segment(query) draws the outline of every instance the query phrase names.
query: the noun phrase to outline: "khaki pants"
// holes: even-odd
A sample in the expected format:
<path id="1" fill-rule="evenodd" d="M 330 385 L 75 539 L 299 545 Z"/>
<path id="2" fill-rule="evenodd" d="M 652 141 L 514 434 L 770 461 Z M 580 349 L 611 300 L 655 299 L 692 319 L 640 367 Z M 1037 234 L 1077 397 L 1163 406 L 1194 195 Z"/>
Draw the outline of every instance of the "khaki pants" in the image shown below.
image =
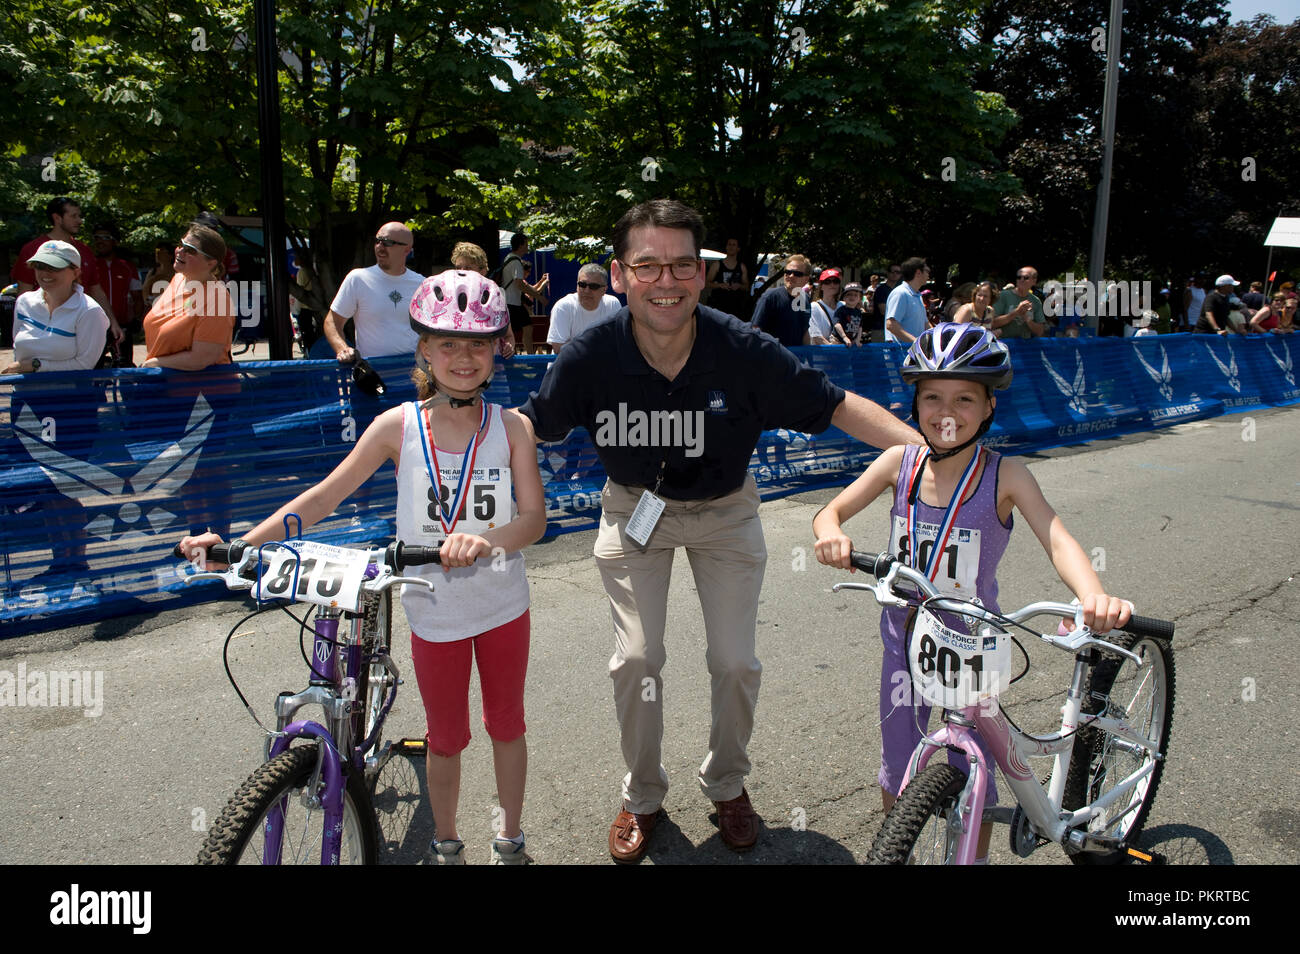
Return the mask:
<path id="1" fill-rule="evenodd" d="M 715 501 L 669 501 L 645 549 L 624 537 L 624 528 L 643 491 L 608 481 L 602 495 L 603 514 L 594 552 L 610 602 L 617 642 L 609 664 L 627 771 L 622 794 L 631 812 L 649 814 L 659 809 L 669 785 L 661 760 L 663 721 L 661 670 L 666 659 L 664 635 L 671 568 L 676 548 L 686 549 L 703 611 L 711 687 L 712 718 L 708 751 L 698 775 L 704 795 L 715 802 L 738 797 L 751 767 L 746 753 L 762 671 L 755 654 L 755 626 L 766 556 L 758 510 L 759 496 L 752 477 L 740 489 Z"/>

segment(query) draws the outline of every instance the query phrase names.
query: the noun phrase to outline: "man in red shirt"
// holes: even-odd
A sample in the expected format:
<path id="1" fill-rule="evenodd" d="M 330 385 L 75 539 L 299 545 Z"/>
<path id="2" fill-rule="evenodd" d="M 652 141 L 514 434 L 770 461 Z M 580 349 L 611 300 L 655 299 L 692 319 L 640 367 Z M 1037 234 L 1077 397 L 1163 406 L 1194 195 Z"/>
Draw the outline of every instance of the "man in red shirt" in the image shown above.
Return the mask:
<path id="1" fill-rule="evenodd" d="M 74 238 L 82 223 L 81 207 L 67 196 L 52 199 L 46 206 L 46 212 L 51 224 L 50 233 L 32 239 L 23 247 L 11 272 L 12 277 L 18 282 L 20 294 L 36 290 L 35 274 L 28 262 L 44 242 L 52 239 L 69 243 L 76 248 L 81 258 L 81 283 L 87 294 L 102 307 L 108 316 L 110 324 L 109 332 L 117 342 L 124 336 L 110 302 L 101 285 L 98 265 L 90 248 Z"/>
<path id="2" fill-rule="evenodd" d="M 117 244 L 120 240 L 120 231 L 115 224 L 110 222 L 96 228 L 92 236 L 101 283 L 105 289 L 112 308 L 125 334 L 118 347 L 124 366 L 134 366 L 133 356 L 134 334 L 138 318 L 143 315 L 142 285 L 135 264 L 117 253 Z"/>

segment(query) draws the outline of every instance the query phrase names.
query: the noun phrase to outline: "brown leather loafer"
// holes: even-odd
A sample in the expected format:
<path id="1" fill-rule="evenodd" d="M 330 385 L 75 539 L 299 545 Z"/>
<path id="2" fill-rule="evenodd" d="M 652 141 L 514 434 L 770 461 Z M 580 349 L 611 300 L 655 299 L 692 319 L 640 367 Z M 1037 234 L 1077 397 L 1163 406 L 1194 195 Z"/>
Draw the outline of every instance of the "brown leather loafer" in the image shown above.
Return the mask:
<path id="1" fill-rule="evenodd" d="M 649 838 L 659 818 L 659 811 L 649 814 L 636 814 L 629 811 L 622 805 L 609 831 L 609 850 L 614 861 L 621 863 L 633 863 L 639 861 L 646 851 Z"/>
<path id="2" fill-rule="evenodd" d="M 726 801 L 713 803 L 718 813 L 718 822 L 721 836 L 725 844 L 734 850 L 743 851 L 753 847 L 758 839 L 760 827 L 760 819 L 753 809 L 746 790 L 742 788 L 742 793 L 736 798 Z"/>

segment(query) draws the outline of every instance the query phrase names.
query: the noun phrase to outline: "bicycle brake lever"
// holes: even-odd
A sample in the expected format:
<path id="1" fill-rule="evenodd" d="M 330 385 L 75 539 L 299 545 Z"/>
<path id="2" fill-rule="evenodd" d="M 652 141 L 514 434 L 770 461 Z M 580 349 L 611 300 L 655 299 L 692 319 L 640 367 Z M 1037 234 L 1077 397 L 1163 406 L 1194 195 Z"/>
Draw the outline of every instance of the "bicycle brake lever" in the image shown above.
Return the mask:
<path id="1" fill-rule="evenodd" d="M 842 582 L 832 585 L 832 592 L 838 592 L 842 589 L 855 590 L 871 592 L 878 603 L 883 606 L 888 605 L 892 606 L 905 607 L 909 606 L 908 601 L 897 596 L 892 591 L 891 586 L 897 571 L 898 564 L 894 564 L 884 577 L 871 584 L 854 582 Z"/>

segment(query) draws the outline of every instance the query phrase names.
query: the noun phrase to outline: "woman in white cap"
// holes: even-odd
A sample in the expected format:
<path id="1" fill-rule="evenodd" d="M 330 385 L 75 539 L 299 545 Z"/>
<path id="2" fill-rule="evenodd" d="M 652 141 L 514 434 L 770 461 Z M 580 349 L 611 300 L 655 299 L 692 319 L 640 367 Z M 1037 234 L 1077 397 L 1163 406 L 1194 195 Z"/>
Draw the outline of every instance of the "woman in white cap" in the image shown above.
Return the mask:
<path id="1" fill-rule="evenodd" d="M 15 309 L 13 362 L 2 370 L 7 374 L 93 369 L 104 352 L 109 319 L 102 307 L 86 294 L 80 283 L 81 255 L 71 243 L 51 239 L 43 242 L 29 259 L 38 288 L 19 297 Z M 95 437 L 95 410 L 103 398 L 103 389 L 90 382 L 65 381 L 53 386 L 15 384 L 10 417 L 17 419 L 19 405 L 43 424 L 52 420 L 57 426 L 58 453 L 81 461 L 89 454 Z M 52 553 L 52 562 L 23 585 L 70 588 L 87 578 L 85 516 L 79 501 L 45 488 L 34 490 L 39 506 L 29 517 L 10 516 L 11 520 L 36 520 L 38 524 L 20 524 L 12 528 L 24 533 L 38 526 Z"/>
<path id="2" fill-rule="evenodd" d="M 56 239 L 43 242 L 28 260 L 34 271 L 38 288 L 19 297 L 15 306 L 13 362 L 3 369 L 5 374 L 58 370 L 93 369 L 103 353 L 109 320 L 102 307 L 87 295 L 79 284 L 81 265 L 80 253 L 70 244 Z"/>

